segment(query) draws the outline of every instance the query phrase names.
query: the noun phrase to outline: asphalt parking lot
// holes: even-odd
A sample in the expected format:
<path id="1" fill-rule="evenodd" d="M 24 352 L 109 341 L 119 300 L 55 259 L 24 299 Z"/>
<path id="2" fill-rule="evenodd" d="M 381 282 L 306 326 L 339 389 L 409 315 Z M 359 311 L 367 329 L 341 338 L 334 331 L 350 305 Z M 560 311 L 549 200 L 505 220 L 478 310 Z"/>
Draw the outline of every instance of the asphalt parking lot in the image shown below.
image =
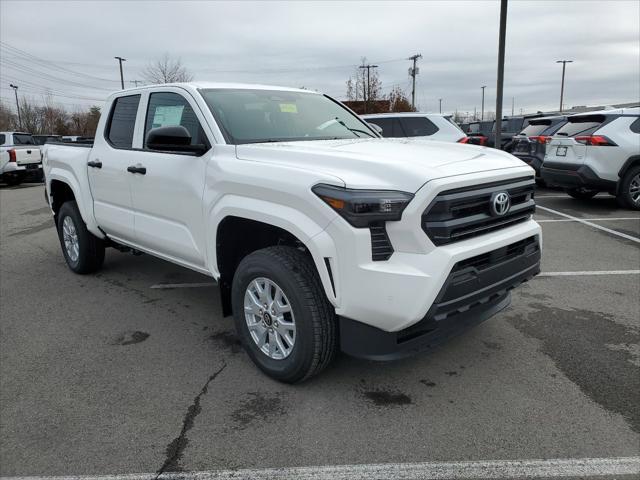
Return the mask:
<path id="1" fill-rule="evenodd" d="M 640 451 L 640 213 L 618 208 L 614 198 L 602 194 L 589 202 L 576 201 L 558 191 L 539 189 L 537 198 L 544 237 L 543 274 L 515 291 L 511 308 L 433 353 L 383 365 L 342 356 L 322 375 L 306 383 L 290 387 L 271 380 L 256 370 L 235 339 L 230 318 L 222 318 L 216 286 L 203 286 L 211 279 L 148 256 L 135 256 L 108 250 L 103 271 L 93 276 L 76 276 L 66 268 L 40 184 L 0 188 L 0 330 L 0 475 L 96 475 L 147 472 L 206 471 L 224 469 L 482 460 L 568 459 L 635 457 Z"/>

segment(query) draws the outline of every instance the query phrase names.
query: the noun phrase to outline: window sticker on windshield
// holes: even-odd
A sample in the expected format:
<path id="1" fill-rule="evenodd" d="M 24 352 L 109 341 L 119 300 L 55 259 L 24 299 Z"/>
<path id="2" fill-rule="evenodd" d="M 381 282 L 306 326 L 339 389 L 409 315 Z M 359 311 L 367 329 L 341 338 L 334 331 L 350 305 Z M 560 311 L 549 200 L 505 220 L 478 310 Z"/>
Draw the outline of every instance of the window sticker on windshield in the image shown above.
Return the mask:
<path id="1" fill-rule="evenodd" d="M 298 113 L 296 104 L 288 103 L 281 103 L 280 105 L 279 103 L 280 109 L 280 111 L 284 113 Z"/>
<path id="2" fill-rule="evenodd" d="M 168 126 L 180 125 L 184 107 L 184 105 L 173 105 L 171 106 L 159 106 L 155 109 L 152 127 L 153 128 Z"/>

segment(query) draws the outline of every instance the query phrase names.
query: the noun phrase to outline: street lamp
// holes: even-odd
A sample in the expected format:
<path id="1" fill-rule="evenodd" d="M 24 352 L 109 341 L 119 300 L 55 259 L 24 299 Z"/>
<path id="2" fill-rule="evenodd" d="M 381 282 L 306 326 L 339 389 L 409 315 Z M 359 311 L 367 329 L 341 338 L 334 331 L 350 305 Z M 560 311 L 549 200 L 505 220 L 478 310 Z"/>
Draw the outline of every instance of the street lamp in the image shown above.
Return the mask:
<path id="1" fill-rule="evenodd" d="M 486 86 L 482 86 L 481 88 L 482 90 L 482 97 L 481 116 L 481 121 L 483 120 L 484 116 L 484 108 L 485 90 Z"/>
<path id="2" fill-rule="evenodd" d="M 561 90 L 560 99 L 560 106 L 559 111 L 562 112 L 563 110 L 563 98 L 564 88 L 565 74 L 566 64 L 569 63 L 573 63 L 573 61 L 571 60 L 560 60 L 555 63 L 561 63 L 563 64 L 562 71 Z"/>
<path id="3" fill-rule="evenodd" d="M 18 99 L 18 93 L 17 95 L 18 86 L 13 84 L 10 84 L 10 86 L 14 91 L 15 96 L 17 113 L 18 115 L 19 129 L 22 130 L 21 116 L 19 104 Z"/>
<path id="4" fill-rule="evenodd" d="M 122 62 L 127 60 L 126 59 L 118 56 L 117 56 L 113 58 L 117 59 L 119 61 L 119 65 L 121 82 L 121 87 L 124 91 L 123 69 L 122 64 Z"/>

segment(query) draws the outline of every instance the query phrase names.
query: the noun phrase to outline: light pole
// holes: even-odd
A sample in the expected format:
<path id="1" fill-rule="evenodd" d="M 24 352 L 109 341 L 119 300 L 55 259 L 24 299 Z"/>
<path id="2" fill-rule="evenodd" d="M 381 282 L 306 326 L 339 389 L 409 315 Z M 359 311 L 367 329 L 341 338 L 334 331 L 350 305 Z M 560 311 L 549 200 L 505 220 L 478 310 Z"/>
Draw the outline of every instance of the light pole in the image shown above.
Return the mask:
<path id="1" fill-rule="evenodd" d="M 482 91 L 482 97 L 481 116 L 481 121 L 483 121 L 484 115 L 484 108 L 485 90 L 486 86 L 483 86 L 481 87 Z"/>
<path id="2" fill-rule="evenodd" d="M 18 86 L 13 84 L 10 84 L 10 86 L 14 91 L 16 103 L 17 115 L 18 115 L 19 129 L 22 130 L 21 116 L 19 104 L 17 90 L 18 92 Z"/>
<path id="3" fill-rule="evenodd" d="M 559 111 L 562 112 L 563 110 L 563 96 L 564 88 L 565 74 L 566 64 L 569 63 L 573 63 L 573 61 L 571 60 L 560 60 L 555 63 L 561 63 L 563 64 L 562 71 L 561 90 L 560 97 L 560 107 Z"/>
<path id="4" fill-rule="evenodd" d="M 439 112 L 441 115 L 442 111 L 442 98 L 440 98 L 439 101 Z"/>
<path id="5" fill-rule="evenodd" d="M 501 0 L 500 7 L 500 21 L 499 34 L 498 57 L 497 77 L 495 123 L 495 133 L 494 148 L 498 149 L 502 149 L 501 139 L 503 95 L 504 75 L 505 51 L 507 18 L 508 0 Z"/>
<path id="6" fill-rule="evenodd" d="M 127 60 L 126 59 L 118 56 L 117 56 L 113 58 L 117 59 L 119 61 L 119 65 L 121 81 L 121 88 L 124 89 L 123 71 L 122 62 Z"/>

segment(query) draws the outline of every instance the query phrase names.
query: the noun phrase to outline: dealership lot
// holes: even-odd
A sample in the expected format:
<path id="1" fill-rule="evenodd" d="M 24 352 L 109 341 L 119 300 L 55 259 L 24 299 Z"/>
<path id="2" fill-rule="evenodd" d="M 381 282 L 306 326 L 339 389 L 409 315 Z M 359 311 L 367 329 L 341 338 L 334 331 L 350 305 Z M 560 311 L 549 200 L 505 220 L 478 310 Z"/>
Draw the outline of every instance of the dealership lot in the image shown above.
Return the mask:
<path id="1" fill-rule="evenodd" d="M 555 190 L 540 189 L 537 215 L 544 232 L 542 275 L 514 292 L 512 308 L 433 353 L 383 365 L 342 356 L 324 374 L 298 386 L 282 385 L 262 375 L 243 353 L 234 336 L 231 318 L 222 318 L 217 291 L 208 278 L 148 256 L 133 256 L 109 250 L 103 271 L 93 276 L 78 276 L 67 271 L 40 184 L 0 188 L 0 281 L 1 313 L 0 368 L 0 475 L 84 475 L 326 465 L 425 462 L 430 461 L 608 458 L 637 456 L 640 446 L 640 213 L 618 208 L 614 198 L 603 195 L 589 202 L 576 201 Z"/>

